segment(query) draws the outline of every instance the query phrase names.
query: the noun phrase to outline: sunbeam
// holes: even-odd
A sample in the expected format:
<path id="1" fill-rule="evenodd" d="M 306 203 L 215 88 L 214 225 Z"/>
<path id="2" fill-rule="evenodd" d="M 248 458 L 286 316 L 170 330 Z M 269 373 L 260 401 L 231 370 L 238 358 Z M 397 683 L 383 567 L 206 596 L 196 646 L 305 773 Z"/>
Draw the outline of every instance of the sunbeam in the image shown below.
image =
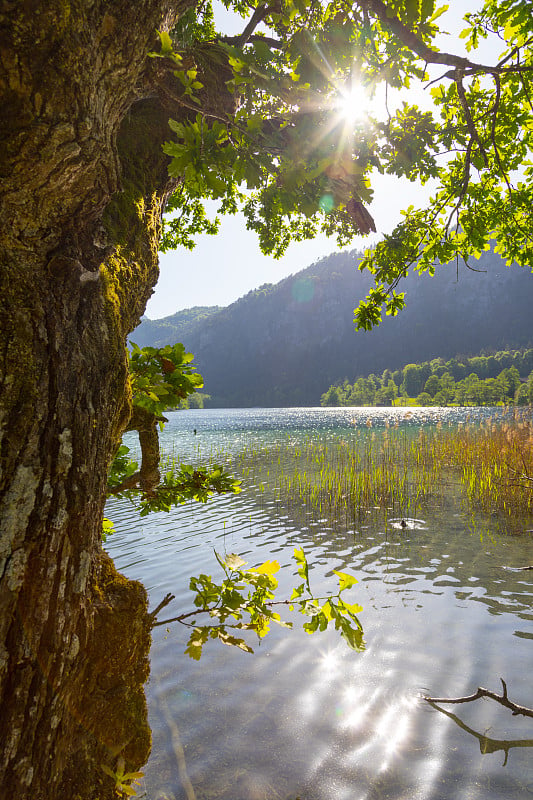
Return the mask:
<path id="1" fill-rule="evenodd" d="M 364 86 L 353 79 L 349 84 L 340 90 L 334 103 L 334 107 L 338 115 L 344 122 L 346 126 L 351 126 L 366 119 L 371 99 Z"/>

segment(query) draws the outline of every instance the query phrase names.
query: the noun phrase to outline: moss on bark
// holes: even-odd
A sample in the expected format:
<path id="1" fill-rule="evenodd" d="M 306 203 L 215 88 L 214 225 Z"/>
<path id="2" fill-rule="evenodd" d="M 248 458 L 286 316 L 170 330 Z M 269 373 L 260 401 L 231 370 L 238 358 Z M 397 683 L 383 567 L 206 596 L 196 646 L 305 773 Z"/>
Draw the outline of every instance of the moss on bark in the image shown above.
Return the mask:
<path id="1" fill-rule="evenodd" d="M 156 29 L 165 29 L 192 3 L 161 0 L 50 0 L 46 3 L 0 3 L 0 177 L 0 297 L 0 698 L 4 735 L 0 757 L 0 785 L 18 800 L 110 800 L 115 796 L 113 782 L 102 770 L 102 763 L 114 769 L 119 755 L 126 759 L 126 769 L 140 768 L 150 748 L 143 685 L 148 675 L 150 625 L 144 588 L 118 574 L 101 547 L 100 535 L 109 463 L 132 414 L 124 342 L 141 317 L 158 275 L 157 247 L 162 207 L 173 186 L 161 145 L 168 136 L 168 120 L 193 113 L 181 106 L 170 71 L 146 56 L 156 44 Z M 209 102 L 231 104 L 218 87 Z M 215 69 L 212 80 L 223 80 Z"/>
<path id="2" fill-rule="evenodd" d="M 102 764 L 115 769 L 119 757 L 125 758 L 126 771 L 138 769 L 146 761 L 150 751 L 151 737 L 148 721 L 144 686 L 149 674 L 148 654 L 150 645 L 151 620 L 148 616 L 146 592 L 140 583 L 127 579 L 116 570 L 112 561 L 105 553 L 101 553 L 90 584 L 94 614 L 94 633 L 83 656 L 84 669 L 76 682 L 76 688 L 72 696 L 69 712 L 76 721 L 59 791 L 58 796 L 84 799 L 106 797 L 114 792 L 113 780 L 101 769 Z M 94 764 L 93 769 L 83 771 L 79 765 Z"/>

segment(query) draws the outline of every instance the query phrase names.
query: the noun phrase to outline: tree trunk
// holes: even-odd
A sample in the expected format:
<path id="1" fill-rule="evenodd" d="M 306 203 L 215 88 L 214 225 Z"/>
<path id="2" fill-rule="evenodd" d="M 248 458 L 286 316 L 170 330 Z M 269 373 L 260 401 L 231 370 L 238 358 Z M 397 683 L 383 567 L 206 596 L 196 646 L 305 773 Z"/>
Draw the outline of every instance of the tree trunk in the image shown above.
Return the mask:
<path id="1" fill-rule="evenodd" d="M 108 465 L 131 415 L 124 339 L 138 322 L 157 277 L 157 244 L 162 206 L 171 186 L 161 145 L 168 136 L 169 104 L 154 87 L 159 73 L 147 53 L 156 46 L 156 29 L 163 29 L 187 5 L 159 0 L 76 0 L 3 0 L 0 4 L 0 205 L 1 209 L 0 254 L 0 698 L 1 708 L 0 797 L 21 800 L 114 798 L 113 780 L 100 768 L 103 763 L 114 770 L 119 755 L 126 759 L 126 769 L 138 769 L 148 757 L 150 742 L 143 685 L 147 677 L 150 628 L 144 587 L 119 575 L 101 547 L 101 528 Z"/>

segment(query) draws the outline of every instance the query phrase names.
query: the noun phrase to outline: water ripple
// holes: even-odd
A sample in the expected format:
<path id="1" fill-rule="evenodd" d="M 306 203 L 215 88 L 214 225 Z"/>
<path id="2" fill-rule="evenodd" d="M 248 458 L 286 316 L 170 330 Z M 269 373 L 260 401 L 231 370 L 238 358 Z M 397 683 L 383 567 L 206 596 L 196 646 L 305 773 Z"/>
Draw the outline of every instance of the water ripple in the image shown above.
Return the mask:
<path id="1" fill-rule="evenodd" d="M 530 686 L 533 590 L 528 574 L 503 569 L 533 562 L 533 537 L 507 537 L 488 531 L 480 537 L 460 511 L 432 510 L 421 519 L 394 519 L 387 525 L 370 523 L 356 532 L 333 529 L 325 519 L 301 521 L 255 487 L 247 487 L 238 497 L 216 497 L 205 505 L 186 504 L 168 513 L 139 518 L 125 501 L 111 500 L 106 511 L 117 527 L 107 546 L 121 570 L 145 583 L 154 607 L 168 590 L 177 595 L 168 615 L 190 608 L 189 575 L 205 572 L 220 577 L 213 551 L 240 553 L 251 564 L 275 557 L 281 562 L 280 589 L 286 593 L 295 582 L 294 547 L 304 547 L 312 563 L 310 578 L 317 592 L 332 588 L 334 568 L 350 572 L 360 580 L 350 592 L 353 601 L 361 602 L 367 651 L 357 655 L 344 646 L 333 631 L 312 638 L 299 629 L 288 632 L 278 629 L 256 648 L 255 657 L 210 642 L 198 664 L 183 656 L 188 632 L 181 627 L 155 628 L 148 696 L 154 743 L 152 756 L 145 770 L 148 797 L 207 800 L 364 800 L 522 799 L 532 794 L 533 772 L 530 749 L 512 749 L 504 769 L 501 754 L 482 754 L 479 741 L 452 720 L 420 702 L 421 692 L 452 696 L 471 693 L 479 684 L 496 689 L 498 676 L 505 676 L 513 699 L 533 706 Z M 236 449 L 253 439 L 261 443 L 274 435 L 295 438 L 317 429 L 328 434 L 366 423 L 368 409 L 298 409 L 286 411 L 190 412 L 171 415 L 166 446 L 191 457 L 215 450 L 215 442 Z M 493 732 L 495 739 L 513 738 L 516 722 L 495 704 L 487 702 L 462 710 L 459 715 L 469 729 Z M 371 424 L 428 424 L 443 413 L 428 409 L 409 416 L 381 408 Z M 457 420 L 457 410 L 447 410 L 443 421 Z"/>

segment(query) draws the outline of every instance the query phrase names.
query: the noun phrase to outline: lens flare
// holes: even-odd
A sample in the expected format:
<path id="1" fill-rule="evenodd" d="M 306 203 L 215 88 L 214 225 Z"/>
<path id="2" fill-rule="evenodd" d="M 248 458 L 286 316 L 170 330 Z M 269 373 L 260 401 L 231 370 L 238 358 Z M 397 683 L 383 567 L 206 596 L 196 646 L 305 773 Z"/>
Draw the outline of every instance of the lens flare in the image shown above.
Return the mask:
<path id="1" fill-rule="evenodd" d="M 370 102 L 370 98 L 364 87 L 360 84 L 353 81 L 350 85 L 340 90 L 335 103 L 335 107 L 338 114 L 348 125 L 363 121 L 366 118 Z"/>

